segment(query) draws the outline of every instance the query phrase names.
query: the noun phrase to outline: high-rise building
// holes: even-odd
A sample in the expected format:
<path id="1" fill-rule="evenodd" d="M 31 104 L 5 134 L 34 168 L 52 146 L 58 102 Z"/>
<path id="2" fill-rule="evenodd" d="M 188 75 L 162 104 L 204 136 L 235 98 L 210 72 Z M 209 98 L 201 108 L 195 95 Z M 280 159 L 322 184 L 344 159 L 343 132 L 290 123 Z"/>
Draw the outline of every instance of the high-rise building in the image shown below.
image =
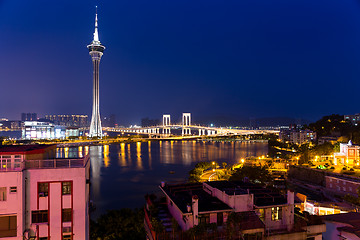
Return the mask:
<path id="1" fill-rule="evenodd" d="M 100 43 L 98 33 L 98 23 L 97 14 L 96 12 L 95 23 L 95 30 L 93 36 L 93 41 L 87 47 L 91 56 L 93 64 L 93 104 L 92 115 L 89 133 L 89 137 L 103 137 L 101 122 L 99 106 L 99 66 L 101 58 L 105 49 L 105 47 Z"/>
<path id="2" fill-rule="evenodd" d="M 16 239 L 20 240 L 25 239 L 78 239 L 85 240 L 89 239 L 89 183 L 88 185 L 90 167 L 89 156 L 81 158 L 56 158 L 56 145 L 9 145 L 0 147 L 0 239 Z"/>
<path id="3" fill-rule="evenodd" d="M 36 121 L 37 119 L 37 113 L 22 113 L 21 116 L 21 121 Z"/>
<path id="4" fill-rule="evenodd" d="M 45 115 L 45 119 L 52 121 L 54 124 L 69 127 L 87 127 L 88 125 L 88 116 L 86 115 Z"/>

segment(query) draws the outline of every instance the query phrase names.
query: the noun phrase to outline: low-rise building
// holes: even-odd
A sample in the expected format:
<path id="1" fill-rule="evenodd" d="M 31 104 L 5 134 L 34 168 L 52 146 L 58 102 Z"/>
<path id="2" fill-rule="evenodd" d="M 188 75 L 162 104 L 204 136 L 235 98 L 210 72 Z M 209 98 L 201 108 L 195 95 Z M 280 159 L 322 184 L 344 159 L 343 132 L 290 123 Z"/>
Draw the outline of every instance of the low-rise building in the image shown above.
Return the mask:
<path id="1" fill-rule="evenodd" d="M 353 240 L 360 240 L 360 213 L 354 212 L 350 213 L 344 213 L 331 215 L 327 215 L 322 217 L 326 225 L 326 232 L 323 233 L 323 239 L 338 239 L 342 240 L 346 239 Z"/>
<path id="2" fill-rule="evenodd" d="M 73 159 L 55 158 L 56 150 L 56 145 L 20 145 L 16 146 L 0 146 L 0 239 L 39 239 L 43 240 L 48 239 L 89 239 L 89 214 L 88 210 L 89 202 L 89 157 Z"/>
<path id="3" fill-rule="evenodd" d="M 22 138 L 26 140 L 45 139 L 65 139 L 66 135 L 66 130 L 64 126 L 59 126 L 49 122 L 29 121 L 25 121 L 22 130 Z"/>
<path id="4" fill-rule="evenodd" d="M 350 194 L 356 196 L 357 196 L 358 192 L 357 191 L 360 186 L 360 179 L 344 175 L 341 175 L 337 176 L 325 176 L 325 180 L 326 188 L 335 192 L 342 194 Z"/>
<path id="5" fill-rule="evenodd" d="M 354 166 L 359 166 L 360 154 L 359 156 L 360 146 L 356 145 L 353 145 L 351 139 L 347 144 L 345 143 L 340 143 L 340 152 L 334 153 L 334 163 L 335 165 L 340 164 L 351 167 Z"/>
<path id="6" fill-rule="evenodd" d="M 313 224 L 308 223 L 295 225 L 294 206 L 294 193 L 290 191 L 284 196 L 274 191 L 246 182 L 213 181 L 209 182 L 190 184 L 178 184 L 172 185 L 163 183 L 160 187 L 166 198 L 166 204 L 169 215 L 174 218 L 183 232 L 202 224 L 215 224 L 222 237 L 226 237 L 225 228 L 229 225 L 228 221 L 233 221 L 234 217 L 239 220 L 236 233 L 244 239 L 306 239 L 311 236 L 314 239 L 321 239 L 321 235 L 325 230 L 325 225 L 320 222 Z M 147 232 L 148 239 L 155 239 L 156 235 L 151 224 L 151 212 L 145 209 L 145 228 Z M 168 217 L 159 220 L 166 221 Z M 167 229 L 170 231 L 175 231 L 175 229 Z"/>

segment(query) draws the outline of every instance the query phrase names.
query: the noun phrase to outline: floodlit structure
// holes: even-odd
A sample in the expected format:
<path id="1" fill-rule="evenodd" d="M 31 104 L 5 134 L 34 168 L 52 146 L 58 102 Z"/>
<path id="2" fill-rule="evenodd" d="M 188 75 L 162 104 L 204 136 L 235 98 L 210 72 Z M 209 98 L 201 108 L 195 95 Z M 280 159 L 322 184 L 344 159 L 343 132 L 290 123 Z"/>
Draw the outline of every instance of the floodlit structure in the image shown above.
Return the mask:
<path id="1" fill-rule="evenodd" d="M 89 157 L 72 159 L 64 158 L 59 159 L 55 158 L 56 154 L 56 145 L 10 145 L 1 147 L 0 148 L 0 239 L 63 239 L 67 240 L 78 239 L 89 239 L 89 213 L 88 209 L 89 203 L 89 172 L 90 166 Z"/>
<path id="2" fill-rule="evenodd" d="M 99 106 L 99 66 L 101 58 L 105 49 L 105 47 L 100 43 L 98 33 L 98 23 L 97 14 L 96 12 L 95 23 L 95 30 L 93 35 L 93 41 L 87 47 L 91 56 L 93 64 L 93 104 L 92 115 L 89 133 L 89 137 L 103 137 L 101 122 Z"/>
<path id="3" fill-rule="evenodd" d="M 171 132 L 171 128 L 167 126 L 170 126 L 171 124 L 170 117 L 172 117 L 168 114 L 164 114 L 163 117 L 163 132 L 161 133 L 169 135 Z"/>
<path id="4" fill-rule="evenodd" d="M 27 140 L 46 139 L 65 139 L 66 135 L 66 131 L 64 126 L 59 126 L 52 123 L 47 122 L 31 121 L 25 121 L 22 130 L 22 138 Z"/>
<path id="5" fill-rule="evenodd" d="M 182 116 L 182 135 L 191 135 L 191 128 L 190 130 L 191 122 L 191 113 L 183 113 Z"/>
<path id="6" fill-rule="evenodd" d="M 359 157 L 360 146 L 356 145 L 353 145 L 351 139 L 347 144 L 345 143 L 340 143 L 340 152 L 334 153 L 334 164 L 336 165 L 340 163 L 340 164 L 348 166 L 359 166 L 360 155 Z"/>

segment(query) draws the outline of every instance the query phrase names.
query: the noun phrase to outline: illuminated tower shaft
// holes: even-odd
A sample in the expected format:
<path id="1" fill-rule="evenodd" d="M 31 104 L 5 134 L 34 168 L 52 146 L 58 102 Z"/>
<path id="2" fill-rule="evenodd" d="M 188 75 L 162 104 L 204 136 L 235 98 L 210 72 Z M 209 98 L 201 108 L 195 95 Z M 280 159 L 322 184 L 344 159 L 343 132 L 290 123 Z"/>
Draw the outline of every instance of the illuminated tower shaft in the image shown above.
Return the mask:
<path id="1" fill-rule="evenodd" d="M 101 58 L 105 49 L 105 47 L 101 44 L 99 40 L 98 33 L 97 14 L 96 13 L 95 23 L 95 27 L 94 38 L 90 45 L 87 46 L 90 55 L 92 59 L 93 65 L 93 104 L 92 115 L 89 134 L 90 137 L 103 137 L 101 122 L 99 106 L 99 67 Z"/>

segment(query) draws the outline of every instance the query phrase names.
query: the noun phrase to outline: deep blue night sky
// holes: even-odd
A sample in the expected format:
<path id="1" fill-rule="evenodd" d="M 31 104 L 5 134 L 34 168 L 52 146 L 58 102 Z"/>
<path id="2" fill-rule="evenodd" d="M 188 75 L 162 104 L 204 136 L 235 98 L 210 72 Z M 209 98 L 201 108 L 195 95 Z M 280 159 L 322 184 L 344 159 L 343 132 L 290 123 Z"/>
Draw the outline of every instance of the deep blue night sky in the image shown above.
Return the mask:
<path id="1" fill-rule="evenodd" d="M 218 116 L 227 116 L 241 119 L 284 116 L 314 120 L 331 113 L 350 114 L 359 112 L 360 62 L 360 2 L 356 0 L 231 0 L 224 1 L 200 0 L 181 0 L 63 1 L 40 1 L 0 0 L 0 43 L 2 47 L 0 62 L 0 117 L 20 119 L 20 112 L 37 112 L 40 117 L 46 114 L 91 114 L 92 94 L 92 64 L 86 45 L 91 42 L 93 33 L 95 5 L 98 5 L 100 41 L 106 48 L 100 67 L 101 116 L 116 113 L 119 124 L 139 123 L 142 117 L 160 118 L 163 113 L 170 113 L 175 121 L 184 112 L 192 112 L 193 119 Z"/>

